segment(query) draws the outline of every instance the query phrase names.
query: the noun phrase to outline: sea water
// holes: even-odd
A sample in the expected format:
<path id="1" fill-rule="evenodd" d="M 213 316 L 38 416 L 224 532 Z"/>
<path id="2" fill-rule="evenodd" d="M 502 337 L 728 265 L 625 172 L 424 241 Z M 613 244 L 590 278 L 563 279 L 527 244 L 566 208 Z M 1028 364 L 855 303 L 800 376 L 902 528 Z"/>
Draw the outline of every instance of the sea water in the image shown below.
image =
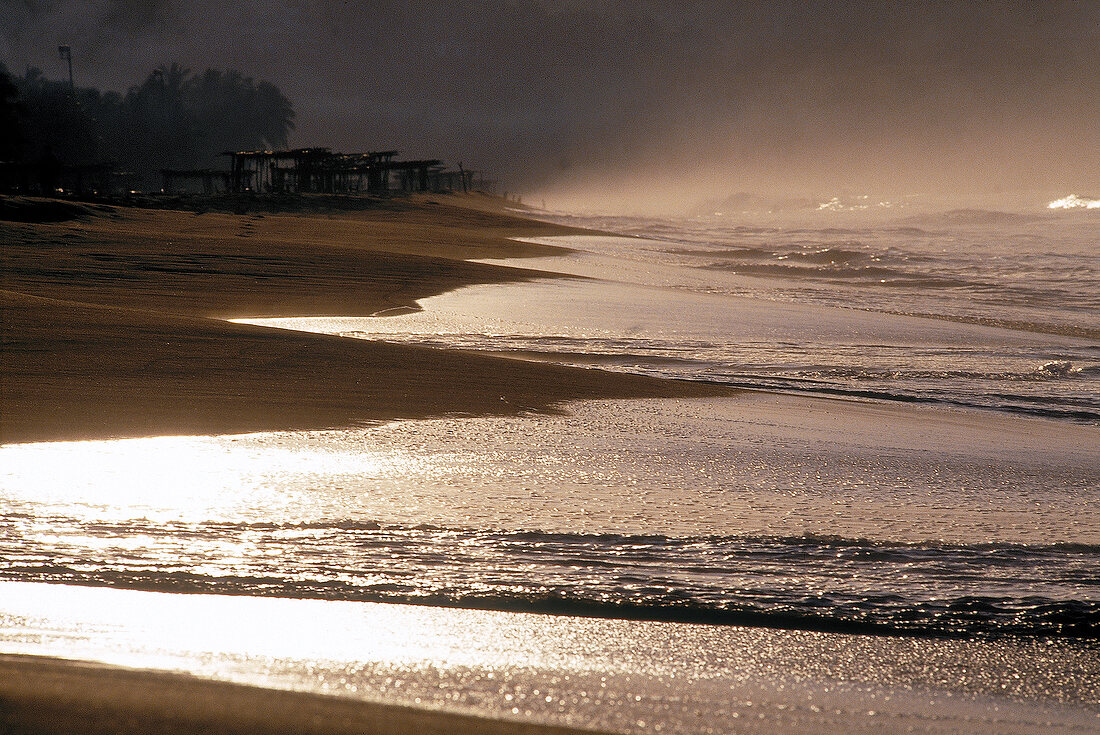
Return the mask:
<path id="1" fill-rule="evenodd" d="M 448 309 L 450 301 L 442 298 L 425 317 L 361 325 L 361 336 L 381 335 L 429 344 L 459 344 L 471 348 L 572 354 L 561 362 L 623 364 L 630 370 L 751 387 L 977 407 L 1100 424 L 1100 210 L 1073 209 L 1012 213 L 971 210 L 889 216 L 825 211 L 784 226 L 771 217 L 747 226 L 741 218 L 717 216 L 681 219 L 557 216 L 555 220 L 633 236 L 545 239 L 576 249 L 572 257 L 515 261 L 519 264 L 615 281 L 617 288 L 591 290 L 580 284 L 514 298 L 508 286 L 478 291 L 472 302 L 477 313 Z M 886 315 L 917 316 L 921 320 L 887 319 Z M 344 324 L 342 332 L 355 335 L 354 324 Z"/>
<path id="2" fill-rule="evenodd" d="M 717 400 L 592 402 L 515 417 L 446 417 L 351 430 L 9 445 L 0 450 L 0 579 L 160 591 L 365 602 L 388 602 L 705 625 L 716 632 L 734 626 L 992 641 L 1059 641 L 1094 664 L 1100 612 L 1100 268 L 1096 213 L 1038 211 L 1021 215 L 972 211 L 859 220 L 825 211 L 793 223 L 710 217 L 674 220 L 556 217 L 624 235 L 550 239 L 571 253 L 513 263 L 571 276 L 466 288 L 423 301 L 415 315 L 259 321 L 277 326 L 462 349 L 770 391 Z"/>

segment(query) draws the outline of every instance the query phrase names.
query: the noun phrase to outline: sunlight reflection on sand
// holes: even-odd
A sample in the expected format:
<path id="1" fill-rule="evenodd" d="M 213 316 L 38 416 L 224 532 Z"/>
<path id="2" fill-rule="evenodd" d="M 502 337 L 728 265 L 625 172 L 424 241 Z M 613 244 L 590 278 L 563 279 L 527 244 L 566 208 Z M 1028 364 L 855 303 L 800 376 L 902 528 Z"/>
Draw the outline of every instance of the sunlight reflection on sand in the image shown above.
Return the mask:
<path id="1" fill-rule="evenodd" d="M 131 519 L 294 523 L 347 519 L 392 524 L 494 529 L 534 528 L 551 531 L 690 534 L 828 534 L 906 541 L 1097 543 L 1100 531 L 1085 502 L 1100 481 L 1093 428 L 964 412 L 925 411 L 886 405 L 748 392 L 740 398 L 578 403 L 562 416 L 444 418 L 354 430 L 26 444 L 0 447 L 0 496 L 11 511 L 44 519 L 57 515 L 85 520 Z M 43 519 L 39 533 L 51 532 Z"/>
<path id="2" fill-rule="evenodd" d="M 629 732 L 730 732 L 732 723 L 767 719 L 765 731 L 810 732 L 841 726 L 852 732 L 875 731 L 882 725 L 924 732 L 1033 732 L 1039 717 L 1046 732 L 1088 730 L 1095 718 L 1096 653 L 1071 646 L 1033 641 L 967 642 L 575 618 L 364 603 L 156 593 L 0 582 L 0 639 L 8 652 L 61 655 L 127 666 L 182 671 L 218 679 L 508 718 L 513 717 Z"/>

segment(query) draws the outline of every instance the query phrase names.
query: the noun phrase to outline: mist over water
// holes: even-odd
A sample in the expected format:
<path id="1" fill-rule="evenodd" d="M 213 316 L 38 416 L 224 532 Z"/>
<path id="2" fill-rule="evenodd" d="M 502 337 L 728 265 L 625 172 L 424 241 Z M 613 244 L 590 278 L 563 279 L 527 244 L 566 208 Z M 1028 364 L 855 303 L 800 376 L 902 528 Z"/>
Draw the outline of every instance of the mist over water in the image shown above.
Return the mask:
<path id="1" fill-rule="evenodd" d="M 235 69 L 278 86 L 295 105 L 298 126 L 290 144 L 357 151 L 398 149 L 408 156 L 460 161 L 500 181 L 503 189 L 574 210 L 682 212 L 703 201 L 745 191 L 766 195 L 813 196 L 877 192 L 947 196 L 970 202 L 1021 189 L 1099 196 L 1100 82 L 1093 63 L 1100 48 L 1100 6 L 1087 2 L 939 2 L 918 4 L 773 2 L 767 4 L 532 1 L 448 3 L 436 0 L 411 6 L 394 0 L 358 5 L 328 0 L 307 5 L 287 0 L 111 2 L 29 0 L 0 7 L 0 60 L 17 73 L 35 65 L 55 79 L 65 74 L 55 54 L 58 43 L 72 45 L 76 84 L 121 91 L 163 63 Z"/>

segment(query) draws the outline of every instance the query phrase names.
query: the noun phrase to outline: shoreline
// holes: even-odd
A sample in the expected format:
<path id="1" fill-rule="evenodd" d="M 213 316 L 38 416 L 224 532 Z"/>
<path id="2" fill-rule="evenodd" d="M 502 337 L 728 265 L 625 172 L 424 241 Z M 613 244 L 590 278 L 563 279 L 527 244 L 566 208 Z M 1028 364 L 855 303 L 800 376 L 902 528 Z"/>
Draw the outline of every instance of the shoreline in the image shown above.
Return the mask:
<path id="1" fill-rule="evenodd" d="M 801 733 L 905 731 L 934 733 L 1064 733 L 1088 731 L 1100 714 L 1095 693 L 1097 650 L 1092 643 L 1011 638 L 967 641 L 586 618 L 386 604 L 156 593 L 4 582 L 9 598 L 0 609 L 11 642 L 0 658 L 0 731 L 24 734 L 111 733 L 456 732 L 460 733 L 701 732 Z M 23 729 L 2 729 L 14 721 Z"/>
<path id="2" fill-rule="evenodd" d="M 95 209 L 68 221 L 36 223 L 1 221 L 0 232 L 13 243 L 2 252 L 0 387 L 0 443 L 346 427 L 457 413 L 496 415 L 555 411 L 565 401 L 590 398 L 667 397 L 734 395 L 733 389 L 533 363 L 456 351 L 410 347 L 230 323 L 224 320 L 239 317 L 365 314 L 415 308 L 417 299 L 476 283 L 515 282 L 554 274 L 469 262 L 473 258 L 539 256 L 564 250 L 508 239 L 528 234 L 576 231 L 491 211 L 494 201 L 476 196 L 467 206 L 440 203 L 430 198 L 406 202 L 399 208 L 332 214 L 241 215 L 153 210 Z"/>
<path id="3" fill-rule="evenodd" d="M 828 449 L 858 469 L 885 451 L 908 462 L 917 451 L 938 451 L 964 468 L 994 459 L 1016 440 L 1087 468 L 1088 433 L 1014 419 L 917 410 L 906 407 L 733 389 L 725 386 L 557 365 L 508 356 L 371 341 L 225 321 L 248 316 L 344 315 L 415 309 L 417 300 L 466 286 L 569 276 L 471 261 L 561 254 L 568 249 L 508 239 L 531 231 L 556 232 L 556 226 L 425 199 L 396 210 L 249 215 L 148 210 L 100 210 L 77 219 L 46 223 L 0 222 L 0 235 L 12 234 L 13 246 L 0 253 L 3 354 L 0 360 L 0 443 L 373 427 L 390 421 L 400 447 L 404 420 L 535 416 L 542 432 L 557 422 L 566 457 L 579 453 L 561 407 L 571 402 L 629 399 L 713 398 L 705 418 L 726 431 L 695 430 L 693 409 L 685 409 L 682 437 L 722 437 L 727 446 L 759 447 L 762 462 L 740 461 L 730 466 L 763 468 L 756 479 L 775 486 L 765 468 L 786 468 Z M 470 708 L 486 717 L 445 713 L 451 702 L 426 698 L 423 708 L 288 690 L 277 679 L 252 678 L 259 688 L 152 670 L 123 669 L 71 660 L 0 654 L 0 730 L 19 734 L 166 732 L 484 732 L 571 733 L 585 730 L 515 721 L 506 710 Z M 775 647 L 803 660 L 809 679 L 816 675 L 808 641 L 832 641 L 839 662 L 858 649 L 875 667 L 855 697 L 810 689 L 807 701 L 829 701 L 839 719 L 802 707 L 787 675 L 729 674 L 775 706 L 759 724 L 760 732 L 816 733 L 838 724 L 852 732 L 879 732 L 884 720 L 870 711 L 899 693 L 893 673 L 928 664 L 927 652 L 951 649 L 943 669 L 973 664 L 983 677 L 1004 663 L 979 643 L 763 627 L 696 625 L 720 643 L 749 636 L 764 648 L 743 648 L 746 667 Z M 992 688 L 981 701 L 949 701 L 971 690 L 936 684 L 931 690 L 955 709 L 936 731 L 1000 732 L 997 716 L 1002 703 L 1024 725 L 1053 711 L 1041 699 L 1017 701 Z M 522 657 L 531 642 L 563 625 L 622 626 L 621 641 L 633 640 L 640 625 L 665 625 L 659 621 L 539 615 L 535 635 L 505 637 Z M 923 703 L 906 703 L 891 714 L 893 724 L 926 727 L 935 720 Z M 665 413 L 638 408 L 663 450 L 676 434 Z M 97 658 L 71 641 L 20 648 L 17 633 L 8 649 Z M 442 616 L 441 631 L 484 609 L 401 605 Z M 587 425 L 630 433 L 630 410 L 609 411 Z M 1056 719 L 1063 725 L 1090 721 L 1095 706 L 1074 700 Z M 490 660 L 483 658 L 456 675 L 453 693 L 472 702 L 485 695 L 460 678 Z M 518 496 L 503 485 L 496 500 L 482 487 L 486 503 L 520 508 Z M 595 441 L 592 456 L 603 462 L 615 441 Z M 721 692 L 700 712 L 722 712 L 728 693 Z M 451 431 L 469 446 L 497 433 L 477 434 Z M 82 606 L 56 603 L 39 622 Z M 742 724 L 759 713 L 746 693 Z M 972 428 L 980 424 L 992 428 L 974 448 Z M 635 727 L 592 720 L 609 731 L 630 732 Z M 618 666 L 605 663 L 591 670 L 613 677 Z M 237 664 L 225 662 L 215 675 L 231 677 Z M 163 624 L 167 616 L 145 615 L 142 624 Z M 537 677 L 554 672 L 543 664 L 530 664 Z M 1060 665 L 1044 659 L 1048 676 L 1057 676 Z M 427 656 L 432 677 L 446 667 Z M 579 639 L 571 640 L 569 656 L 582 651 Z M 593 406 L 581 403 L 574 410 L 583 417 Z M 386 689 L 363 688 L 386 700 Z M 164 604 L 184 605 L 168 592 Z M 415 430 L 431 443 L 424 424 Z M 759 517 L 773 510 L 747 508 Z M 280 638 L 298 639 L 301 628 Z M 294 599 L 247 596 L 243 600 Z M 601 704 L 611 718 L 614 704 Z"/>

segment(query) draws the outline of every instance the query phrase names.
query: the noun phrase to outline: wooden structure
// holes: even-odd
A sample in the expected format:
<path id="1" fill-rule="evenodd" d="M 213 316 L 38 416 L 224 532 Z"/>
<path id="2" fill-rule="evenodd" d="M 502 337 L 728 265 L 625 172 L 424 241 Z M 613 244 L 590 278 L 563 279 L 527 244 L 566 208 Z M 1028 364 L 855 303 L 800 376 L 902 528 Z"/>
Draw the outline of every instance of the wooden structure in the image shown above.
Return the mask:
<path id="1" fill-rule="evenodd" d="M 428 171 L 429 186 L 432 191 L 457 191 L 468 192 L 474 189 L 473 183 L 476 172 L 464 170 L 448 170 L 441 167 L 434 167 Z"/>
<path id="2" fill-rule="evenodd" d="M 383 194 L 394 191 L 414 192 L 421 191 L 462 190 L 472 180 L 470 172 L 449 172 L 444 169 L 439 160 L 396 161 L 397 150 L 349 154 L 331 152 L 328 148 L 301 148 L 287 151 L 246 151 L 225 153 L 230 159 L 230 171 L 226 173 L 229 190 L 236 192 L 279 193 L 360 193 Z"/>
<path id="3" fill-rule="evenodd" d="M 230 187 L 230 172 L 209 169 L 187 170 L 176 170 L 162 169 L 160 172 L 163 183 L 162 190 L 168 194 L 190 194 L 194 193 L 211 194 L 229 191 Z"/>

